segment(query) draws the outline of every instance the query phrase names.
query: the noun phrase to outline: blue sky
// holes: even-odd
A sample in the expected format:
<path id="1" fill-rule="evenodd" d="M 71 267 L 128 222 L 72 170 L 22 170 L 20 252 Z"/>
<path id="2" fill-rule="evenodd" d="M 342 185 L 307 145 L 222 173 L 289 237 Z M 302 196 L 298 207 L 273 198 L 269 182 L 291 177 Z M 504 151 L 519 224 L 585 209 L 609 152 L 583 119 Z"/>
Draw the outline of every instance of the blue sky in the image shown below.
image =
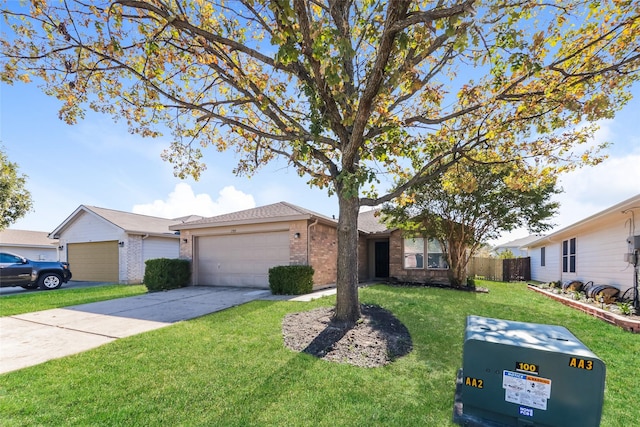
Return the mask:
<path id="1" fill-rule="evenodd" d="M 128 133 L 125 124 L 113 122 L 110 117 L 89 112 L 84 120 L 71 127 L 57 118 L 58 102 L 42 93 L 36 83 L 26 84 L 19 83 L 13 86 L 0 83 L 0 143 L 11 161 L 18 164 L 20 172 L 27 175 L 27 187 L 33 196 L 34 210 L 10 227 L 16 229 L 52 231 L 81 204 L 170 218 L 191 214 L 210 216 L 282 201 L 286 201 L 328 216 L 338 215 L 337 197 L 328 197 L 326 191 L 312 188 L 281 160 L 270 165 L 251 178 L 234 176 L 232 171 L 237 161 L 233 152 L 221 153 L 209 148 L 205 153 L 207 168 L 199 181 L 178 179 L 173 176 L 172 166 L 160 159 L 160 154 L 169 144 L 169 138 L 145 139 Z M 633 100 L 612 120 L 602 122 L 596 140 L 609 140 L 613 145 L 608 151 L 610 158 L 598 166 L 579 170 L 562 177 L 561 184 L 565 191 L 558 199 L 561 203 L 560 213 L 554 220 L 559 229 L 640 193 L 640 86 L 635 86 Z M 504 236 L 496 242 L 504 242 L 528 235 L 524 229 Z"/>

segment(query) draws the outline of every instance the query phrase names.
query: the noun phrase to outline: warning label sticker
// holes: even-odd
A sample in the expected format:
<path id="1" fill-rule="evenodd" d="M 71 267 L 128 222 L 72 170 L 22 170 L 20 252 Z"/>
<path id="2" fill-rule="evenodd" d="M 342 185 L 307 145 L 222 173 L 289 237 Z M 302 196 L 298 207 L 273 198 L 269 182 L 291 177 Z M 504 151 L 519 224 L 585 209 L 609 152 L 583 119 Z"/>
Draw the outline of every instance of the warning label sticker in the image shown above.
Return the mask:
<path id="1" fill-rule="evenodd" d="M 503 372 L 503 387 L 505 390 L 505 400 L 508 402 L 543 410 L 547 410 L 547 401 L 550 397 L 551 393 L 551 380 L 548 379 L 505 370 Z"/>

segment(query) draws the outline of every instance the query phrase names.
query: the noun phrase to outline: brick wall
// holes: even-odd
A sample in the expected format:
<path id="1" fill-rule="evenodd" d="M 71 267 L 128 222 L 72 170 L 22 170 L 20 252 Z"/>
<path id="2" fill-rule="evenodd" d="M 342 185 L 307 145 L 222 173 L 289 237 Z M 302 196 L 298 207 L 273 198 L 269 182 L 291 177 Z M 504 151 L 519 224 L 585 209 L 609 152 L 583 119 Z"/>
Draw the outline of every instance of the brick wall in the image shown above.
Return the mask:
<path id="1" fill-rule="evenodd" d="M 193 260 L 193 238 L 191 230 L 181 230 L 180 235 L 180 239 L 179 258 L 184 259 Z"/>
<path id="2" fill-rule="evenodd" d="M 193 260 L 193 236 L 191 230 L 180 230 L 179 249 L 179 259 L 186 259 L 191 261 L 191 275 L 189 285 L 193 285 L 196 276 L 195 271 L 195 264 Z"/>
<path id="3" fill-rule="evenodd" d="M 309 263 L 314 269 L 314 285 L 320 285 L 335 284 L 337 276 L 337 231 L 335 227 L 322 224 L 317 224 L 310 227 L 310 252 Z"/>
<path id="4" fill-rule="evenodd" d="M 125 283 L 131 284 L 136 283 L 142 283 L 143 277 L 143 245 L 142 236 L 138 235 L 129 235 L 124 247 L 126 250 L 126 258 L 127 262 Z"/>
<path id="5" fill-rule="evenodd" d="M 289 223 L 290 265 L 311 265 L 314 269 L 314 285 L 318 286 L 336 284 L 337 268 L 337 231 L 335 227 L 319 223 L 314 225 L 305 219 L 300 221 L 293 221 Z M 191 230 L 181 230 L 180 243 L 180 258 L 193 260 L 193 236 Z M 300 237 L 295 237 L 298 232 Z"/>
<path id="6" fill-rule="evenodd" d="M 307 220 L 303 221 L 294 221 L 290 223 L 289 241 L 290 243 L 290 265 L 307 265 L 308 260 L 307 249 Z M 299 233 L 299 237 L 295 236 Z"/>
<path id="7" fill-rule="evenodd" d="M 441 281 L 448 280 L 448 270 L 438 269 L 405 269 L 404 264 L 403 243 L 404 239 L 400 230 L 397 230 L 391 233 L 390 240 L 390 267 L 389 272 L 391 278 L 395 278 L 402 281 L 421 282 L 434 280 Z"/>
<path id="8" fill-rule="evenodd" d="M 359 282 L 368 281 L 371 277 L 369 266 L 369 243 L 365 236 L 359 236 L 358 245 L 358 276 Z"/>

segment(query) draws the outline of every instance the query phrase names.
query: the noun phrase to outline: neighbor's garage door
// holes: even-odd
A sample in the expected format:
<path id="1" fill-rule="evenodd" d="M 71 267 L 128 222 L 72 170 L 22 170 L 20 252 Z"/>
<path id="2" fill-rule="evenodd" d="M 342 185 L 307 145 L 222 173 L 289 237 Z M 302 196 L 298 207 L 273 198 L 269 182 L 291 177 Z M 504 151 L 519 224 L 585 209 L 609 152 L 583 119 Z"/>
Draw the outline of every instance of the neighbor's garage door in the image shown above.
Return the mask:
<path id="1" fill-rule="evenodd" d="M 107 241 L 105 242 L 80 243 L 68 244 L 68 259 L 73 280 L 92 281 L 119 282 L 119 262 L 118 241 Z"/>
<path id="2" fill-rule="evenodd" d="M 196 239 L 197 285 L 252 287 L 268 288 L 268 269 L 274 266 L 289 265 L 289 235 L 287 231 L 217 236 L 201 236 Z"/>

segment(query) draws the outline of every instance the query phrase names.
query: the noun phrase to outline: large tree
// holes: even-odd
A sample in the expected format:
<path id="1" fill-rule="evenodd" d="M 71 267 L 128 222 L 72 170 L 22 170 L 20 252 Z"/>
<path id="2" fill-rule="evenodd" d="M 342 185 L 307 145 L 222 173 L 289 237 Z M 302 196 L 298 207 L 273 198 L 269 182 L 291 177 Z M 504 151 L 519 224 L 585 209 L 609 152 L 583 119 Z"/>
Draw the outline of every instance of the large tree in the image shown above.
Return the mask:
<path id="1" fill-rule="evenodd" d="M 0 231 L 8 227 L 31 210 L 32 206 L 31 194 L 26 188 L 26 176 L 19 173 L 18 164 L 10 162 L 6 154 L 0 149 Z"/>
<path id="2" fill-rule="evenodd" d="M 450 283 L 455 286 L 465 286 L 467 266 L 470 259 L 488 240 L 498 238 L 502 232 L 526 226 L 530 232 L 541 232 L 553 227 L 549 221 L 556 212 L 559 205 L 550 198 L 560 192 L 556 187 L 556 176 L 546 175 L 525 181 L 516 175 L 519 171 L 512 163 L 498 164 L 487 164 L 475 161 L 462 161 L 451 167 L 440 179 L 412 187 L 392 203 L 387 204 L 383 210 L 383 215 L 390 226 L 402 229 L 409 235 L 422 235 L 436 239 L 440 244 L 447 261 Z"/>
<path id="3" fill-rule="evenodd" d="M 2 11 L 12 33 L 2 36 L 3 82 L 40 78 L 47 93 L 61 100 L 60 118 L 74 124 L 88 107 L 128 121 L 131 131 L 151 137 L 169 127 L 175 140 L 164 156 L 175 165 L 177 174 L 198 176 L 203 167 L 202 148 L 235 149 L 241 156 L 235 172 L 249 175 L 276 156 L 282 157 L 312 184 L 336 194 L 339 204 L 336 320 L 353 321 L 360 317 L 357 290 L 357 215 L 361 205 L 373 206 L 394 199 L 410 185 L 436 178 L 474 149 L 487 161 L 515 162 L 531 174 L 558 172 L 593 159 L 591 152 L 573 152 L 574 147 L 588 140 L 594 126 L 576 124 L 609 117 L 629 99 L 625 90 L 637 78 L 640 11 L 637 2 L 591 1 L 465 0 L 420 1 L 352 0 L 169 0 L 55 1 L 32 0 L 26 10 L 9 1 Z M 405 183 L 382 193 L 377 178 L 401 176 Z"/>

